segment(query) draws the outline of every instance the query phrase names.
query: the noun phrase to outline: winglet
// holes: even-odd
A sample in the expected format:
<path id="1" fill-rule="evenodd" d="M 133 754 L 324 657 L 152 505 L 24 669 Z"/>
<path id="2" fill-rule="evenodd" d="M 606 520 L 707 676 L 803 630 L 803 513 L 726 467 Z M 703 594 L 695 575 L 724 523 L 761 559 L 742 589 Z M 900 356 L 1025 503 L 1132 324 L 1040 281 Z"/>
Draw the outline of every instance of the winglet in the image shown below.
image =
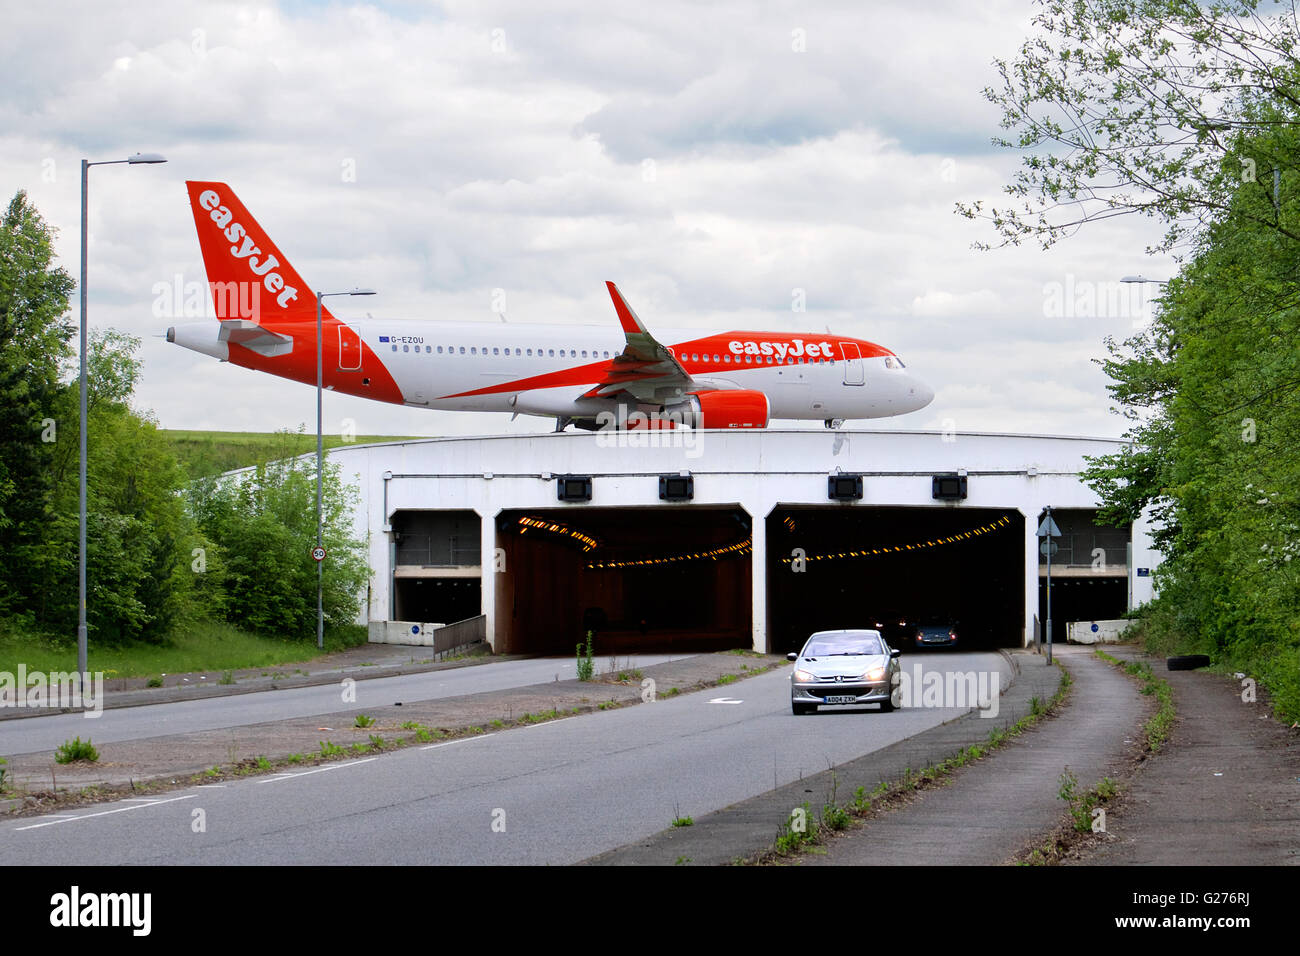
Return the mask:
<path id="1" fill-rule="evenodd" d="M 626 335 L 638 334 L 647 335 L 645 327 L 625 300 L 613 281 L 607 281 L 606 284 L 620 321 L 622 328 Z"/>

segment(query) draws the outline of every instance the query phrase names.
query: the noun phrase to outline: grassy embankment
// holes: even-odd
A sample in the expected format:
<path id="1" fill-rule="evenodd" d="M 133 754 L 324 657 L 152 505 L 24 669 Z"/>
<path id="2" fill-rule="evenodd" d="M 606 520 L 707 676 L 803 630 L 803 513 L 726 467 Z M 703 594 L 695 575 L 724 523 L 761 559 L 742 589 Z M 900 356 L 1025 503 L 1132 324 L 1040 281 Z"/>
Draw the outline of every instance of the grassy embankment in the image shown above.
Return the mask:
<path id="1" fill-rule="evenodd" d="M 163 429 L 159 433 L 170 442 L 178 460 L 192 478 L 206 477 L 258 464 L 277 454 L 301 455 L 315 451 L 315 433 L 273 433 L 169 430 Z M 358 436 L 345 440 L 341 435 L 323 435 L 323 444 L 326 449 L 347 445 L 403 440 L 403 436 Z"/>
<path id="2" fill-rule="evenodd" d="M 233 670 L 294 664 L 365 642 L 365 629 L 360 626 L 326 631 L 324 651 L 317 651 L 314 640 L 292 641 L 259 636 L 219 622 L 200 622 L 177 630 L 166 643 L 96 647 L 92 641 L 89 647 L 88 664 L 91 672 L 103 672 L 108 679 Z M 16 673 L 21 662 L 28 672 L 71 672 L 77 667 L 77 650 L 74 639 L 56 641 L 27 635 L 0 633 L 0 672 Z"/>
<path id="3" fill-rule="evenodd" d="M 102 671 L 110 678 L 145 677 L 154 675 L 276 666 L 304 662 L 320 656 L 312 639 L 288 640 L 256 635 L 221 622 L 197 622 L 178 627 L 166 643 L 96 647 L 92 639 L 88 662 L 92 671 Z M 258 464 L 275 455 L 308 453 L 315 450 L 315 434 L 161 430 L 161 434 L 170 441 L 180 464 L 193 479 Z M 0 628 L 0 671 L 15 673 L 20 663 L 30 671 L 72 671 L 76 666 L 75 634 L 57 639 Z M 365 642 L 363 627 L 326 630 L 324 654 Z M 361 436 L 348 440 L 338 435 L 326 435 L 323 442 L 328 449 L 346 444 L 401 440 L 392 436 Z"/>

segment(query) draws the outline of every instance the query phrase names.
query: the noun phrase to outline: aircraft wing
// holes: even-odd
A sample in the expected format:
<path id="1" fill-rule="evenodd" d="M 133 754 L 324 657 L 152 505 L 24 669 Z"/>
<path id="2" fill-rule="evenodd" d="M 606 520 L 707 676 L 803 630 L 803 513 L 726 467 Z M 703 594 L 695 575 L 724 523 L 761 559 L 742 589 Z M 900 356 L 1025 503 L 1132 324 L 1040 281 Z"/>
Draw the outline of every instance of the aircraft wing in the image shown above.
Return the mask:
<path id="1" fill-rule="evenodd" d="M 671 352 L 650 334 L 613 282 L 606 282 L 626 339 L 625 349 L 610 362 L 601 381 L 585 393 L 584 397 L 611 397 L 619 393 L 627 393 L 639 401 L 660 402 L 678 398 L 699 386 Z"/>

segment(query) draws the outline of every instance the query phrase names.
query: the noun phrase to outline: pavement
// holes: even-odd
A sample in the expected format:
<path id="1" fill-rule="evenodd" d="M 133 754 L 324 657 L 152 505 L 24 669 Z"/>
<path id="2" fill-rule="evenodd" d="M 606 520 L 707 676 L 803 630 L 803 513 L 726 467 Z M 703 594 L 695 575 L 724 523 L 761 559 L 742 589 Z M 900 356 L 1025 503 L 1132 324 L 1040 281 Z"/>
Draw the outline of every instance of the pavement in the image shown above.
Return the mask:
<path id="1" fill-rule="evenodd" d="M 1252 701 L 1242 680 L 1203 671 L 1169 671 L 1157 660 L 1156 673 L 1170 684 L 1178 717 L 1172 733 L 1162 750 L 1139 766 L 1119 807 L 1109 815 L 1106 839 L 1071 862 L 1095 865 L 1178 865 L 1192 863 L 1259 866 L 1300 864 L 1300 730 L 1272 719 L 1267 703 L 1257 690 Z M 1137 660 L 1141 656 L 1131 648 L 1106 649 L 1115 656 Z"/>
<path id="2" fill-rule="evenodd" d="M 1076 791 L 1083 792 L 1105 777 L 1121 778 L 1137 753 L 1139 728 L 1149 707 L 1133 681 L 1116 668 L 1095 657 L 1091 648 L 1066 646 L 1054 651 L 1074 681 L 1065 707 L 1049 719 L 1041 721 L 987 757 L 957 771 L 948 786 L 921 791 L 910 804 L 887 813 L 829 844 L 826 855 L 804 858 L 803 865 L 995 865 L 1009 862 L 1014 853 L 1049 834 L 1060 822 L 1067 806 L 1059 794 L 1062 774 L 1068 770 L 1078 781 Z M 1040 672 L 1048 669 L 1036 661 L 1033 668 Z"/>

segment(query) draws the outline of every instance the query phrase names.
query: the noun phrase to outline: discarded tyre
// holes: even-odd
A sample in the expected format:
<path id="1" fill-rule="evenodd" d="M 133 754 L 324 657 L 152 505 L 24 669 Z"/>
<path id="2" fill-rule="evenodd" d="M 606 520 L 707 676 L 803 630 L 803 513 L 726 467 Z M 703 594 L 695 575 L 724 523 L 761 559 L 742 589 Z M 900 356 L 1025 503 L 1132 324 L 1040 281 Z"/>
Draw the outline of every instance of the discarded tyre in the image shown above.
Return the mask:
<path id="1" fill-rule="evenodd" d="M 1167 667 L 1169 671 L 1190 670 L 1209 666 L 1210 658 L 1206 655 L 1185 655 L 1167 658 Z"/>

